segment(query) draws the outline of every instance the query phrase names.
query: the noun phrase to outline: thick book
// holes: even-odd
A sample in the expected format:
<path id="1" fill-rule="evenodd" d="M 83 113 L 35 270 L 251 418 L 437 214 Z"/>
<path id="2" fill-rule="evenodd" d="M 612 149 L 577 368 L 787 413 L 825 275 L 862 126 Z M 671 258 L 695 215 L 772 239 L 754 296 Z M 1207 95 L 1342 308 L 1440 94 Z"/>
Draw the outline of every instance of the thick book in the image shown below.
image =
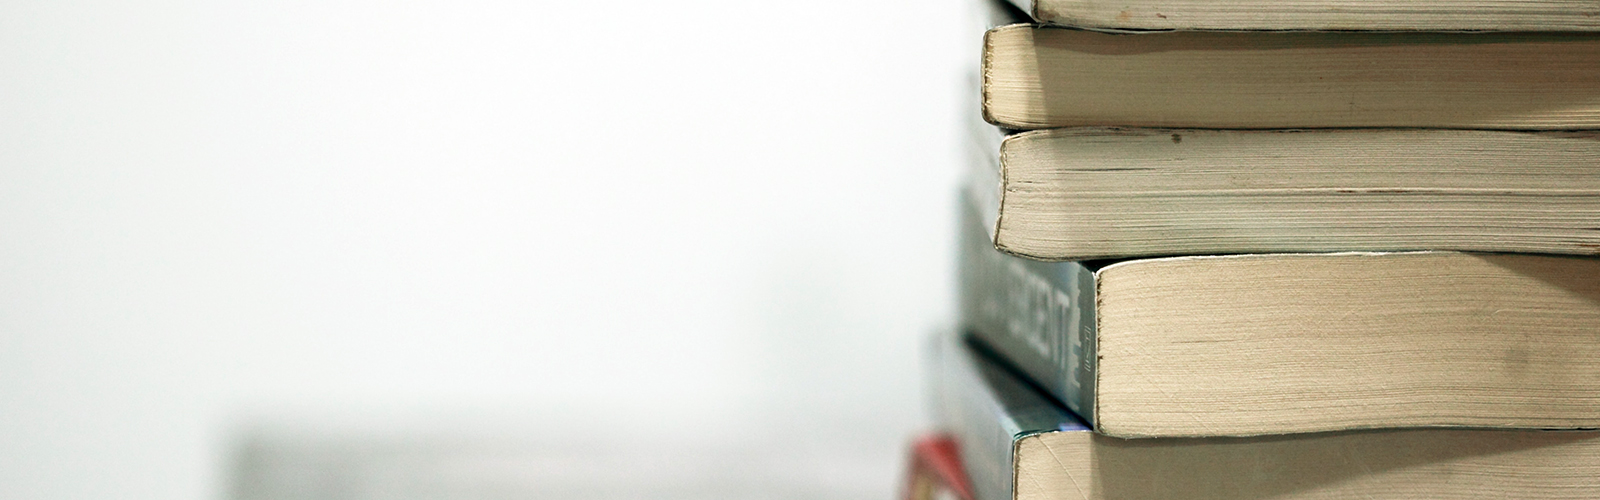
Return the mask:
<path id="1" fill-rule="evenodd" d="M 1006 252 L 1047 260 L 1076 260 L 1146 256 L 1234 253 L 1437 250 L 1571 254 L 1600 254 L 1600 133 L 1407 129 L 1231 130 L 1078 127 L 1025 132 L 1008 136 L 998 147 L 986 146 L 987 159 L 978 167 L 993 170 L 984 181 L 986 211 L 996 212 L 995 243 Z M 988 126 L 989 143 L 998 132 Z"/>
<path id="2" fill-rule="evenodd" d="M 1402 2 L 1374 0 L 1010 0 L 1040 22 L 1109 30 L 1336 30 L 1445 31 L 1592 31 L 1600 29 L 1600 3 L 1590 0 L 1409 0 Z"/>
<path id="3" fill-rule="evenodd" d="M 994 250 L 975 207 L 964 216 L 959 274 L 962 322 L 1103 434 L 1124 437 L 1239 436 L 1393 427 L 1600 428 L 1600 259 L 1543 255 L 1431 252 L 1228 255 L 1053 263 L 1015 257 Z"/>
<path id="4" fill-rule="evenodd" d="M 987 32 L 983 44 L 982 115 L 991 123 L 1016 130 L 1077 126 L 1125 126 L 1251 129 L 1272 128 L 1395 127 L 1482 129 L 1600 129 L 1600 33 L 1165 32 L 1142 34 L 1120 34 L 1026 24 L 1000 26 Z"/>
<path id="5" fill-rule="evenodd" d="M 1240 438 L 1121 439 L 1098 434 L 989 357 L 949 336 L 940 344 L 935 392 L 938 423 L 955 435 L 977 500 L 1138 499 L 1229 500 L 1247 498 L 1271 498 L 1275 500 L 1465 498 L 1600 499 L 1600 432 L 1431 429 L 1363 431 Z"/>

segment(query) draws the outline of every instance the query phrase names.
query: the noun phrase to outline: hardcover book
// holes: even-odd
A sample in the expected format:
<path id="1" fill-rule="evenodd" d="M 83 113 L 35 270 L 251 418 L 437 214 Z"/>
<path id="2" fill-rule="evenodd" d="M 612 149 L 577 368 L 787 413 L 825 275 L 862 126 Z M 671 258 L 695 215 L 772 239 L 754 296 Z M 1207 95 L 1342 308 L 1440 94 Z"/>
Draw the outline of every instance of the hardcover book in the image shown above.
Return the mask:
<path id="1" fill-rule="evenodd" d="M 1122 439 L 1098 434 L 986 354 L 948 334 L 937 352 L 936 402 L 940 424 L 954 434 L 977 500 L 1153 499 L 1218 500 L 1269 498 L 1282 500 L 1456 498 L 1589 499 L 1600 497 L 1600 432 L 1431 429 L 1366 431 L 1238 438 Z"/>
<path id="2" fill-rule="evenodd" d="M 1428 252 L 1227 255 L 1082 262 L 1042 262 L 1004 254 L 994 249 L 976 208 L 967 208 L 961 238 L 960 293 L 964 325 L 1104 434 L 1122 437 L 1239 436 L 1398 427 L 1535 428 L 1600 428 L 1600 259 L 1541 255 Z"/>

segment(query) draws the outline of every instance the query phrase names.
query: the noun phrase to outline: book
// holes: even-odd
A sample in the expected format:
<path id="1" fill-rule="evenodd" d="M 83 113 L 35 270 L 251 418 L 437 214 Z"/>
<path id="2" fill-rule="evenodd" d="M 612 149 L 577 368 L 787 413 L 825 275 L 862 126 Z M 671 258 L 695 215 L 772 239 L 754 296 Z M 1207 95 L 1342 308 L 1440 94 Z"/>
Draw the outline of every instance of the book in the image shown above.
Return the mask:
<path id="1" fill-rule="evenodd" d="M 1480 31 L 1592 31 L 1600 29 L 1600 5 L 1591 0 L 1411 0 L 1404 2 L 1368 0 L 1116 0 L 1011 0 L 1015 4 L 1041 22 L 1089 28 L 1121 30 L 1297 30 Z"/>
<path id="2" fill-rule="evenodd" d="M 1257 129 L 1274 128 L 1402 127 L 1484 129 L 1600 129 L 1600 33 L 1488 33 L 1172 32 L 1120 34 L 1026 24 L 995 27 L 984 36 L 982 106 L 985 119 L 1004 128 L 1027 129 L 1079 126 L 1125 126 Z"/>
<path id="3" fill-rule="evenodd" d="M 957 444 L 951 436 L 941 433 L 931 433 L 919 437 L 913 442 L 909 459 L 906 481 L 902 488 L 902 500 L 974 500 L 969 483 L 959 458 Z"/>
<path id="4" fill-rule="evenodd" d="M 1600 259 L 1543 255 L 1434 252 L 1221 255 L 1078 262 L 1042 262 L 1003 254 L 993 248 L 975 207 L 965 210 L 959 278 L 962 323 L 1102 433 L 1122 437 L 1241 436 L 1400 427 L 1543 428 L 1600 428 Z"/>
<path id="5" fill-rule="evenodd" d="M 1387 430 L 1234 438 L 1124 439 L 1099 434 L 992 359 L 949 334 L 939 346 L 935 398 L 939 423 L 955 436 L 977 499 L 1183 499 L 1188 500 L 1272 498 L 1277 500 L 1459 498 L 1583 499 L 1600 497 L 1600 432 L 1431 429 Z"/>
<path id="6" fill-rule="evenodd" d="M 1006 252 L 1047 260 L 1078 260 L 1143 256 L 1235 253 L 1438 250 L 1572 254 L 1600 254 L 1600 133 L 1407 129 L 1230 130 L 1078 127 L 1025 132 L 1008 136 L 998 147 L 984 146 L 988 158 L 974 168 L 995 171 L 981 175 L 986 202 L 995 205 L 995 243 Z"/>

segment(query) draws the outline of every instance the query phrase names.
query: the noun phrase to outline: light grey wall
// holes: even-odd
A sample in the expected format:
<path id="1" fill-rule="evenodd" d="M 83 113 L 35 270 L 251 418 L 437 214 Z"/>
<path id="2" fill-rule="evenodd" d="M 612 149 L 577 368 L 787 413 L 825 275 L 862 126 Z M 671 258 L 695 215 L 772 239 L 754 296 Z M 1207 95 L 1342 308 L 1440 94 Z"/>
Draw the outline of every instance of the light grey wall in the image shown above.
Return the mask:
<path id="1" fill-rule="evenodd" d="M 196 499 L 226 496 L 240 446 L 265 428 L 353 435 L 515 433 L 534 443 L 593 439 L 665 454 L 683 445 L 785 450 L 781 443 L 804 443 L 810 462 L 874 464 L 843 476 L 882 496 L 892 494 L 902 442 L 921 422 L 919 355 L 922 335 L 950 320 L 954 199 L 966 58 L 962 1 L 253 2 L 53 0 L 0 3 L 0 499 Z"/>

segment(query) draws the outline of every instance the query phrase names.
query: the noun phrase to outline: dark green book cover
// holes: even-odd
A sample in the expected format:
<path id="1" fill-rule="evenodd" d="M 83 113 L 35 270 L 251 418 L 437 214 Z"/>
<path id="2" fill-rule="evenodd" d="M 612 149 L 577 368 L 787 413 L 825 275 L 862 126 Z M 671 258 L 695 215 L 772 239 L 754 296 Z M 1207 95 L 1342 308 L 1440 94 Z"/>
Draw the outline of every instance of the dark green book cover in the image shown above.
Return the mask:
<path id="1" fill-rule="evenodd" d="M 997 251 L 970 195 L 963 195 L 959 278 L 962 321 L 975 334 L 1073 411 L 1089 422 L 1094 421 L 1095 345 L 1094 276 L 1090 268 L 1076 262 L 1042 262 L 1007 255 Z"/>

